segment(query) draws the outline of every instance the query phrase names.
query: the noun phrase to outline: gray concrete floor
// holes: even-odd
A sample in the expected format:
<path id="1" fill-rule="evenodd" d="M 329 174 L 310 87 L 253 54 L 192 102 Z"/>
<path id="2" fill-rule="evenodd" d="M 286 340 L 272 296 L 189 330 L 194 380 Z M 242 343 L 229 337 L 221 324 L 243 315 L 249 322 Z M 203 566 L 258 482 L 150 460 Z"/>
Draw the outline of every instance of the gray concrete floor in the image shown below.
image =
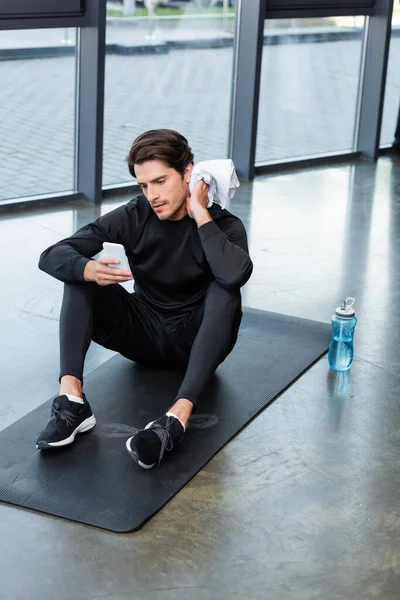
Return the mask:
<path id="1" fill-rule="evenodd" d="M 0 564 L 1 598 L 8 600 L 75 600 L 139 598 L 146 600 L 214 599 L 329 600 L 398 599 L 400 582 L 400 348 L 399 277 L 400 241 L 400 160 L 382 157 L 376 165 L 360 162 L 259 177 L 251 184 L 242 184 L 230 207 L 246 223 L 255 270 L 243 293 L 245 305 L 327 322 L 343 296 L 355 295 L 358 321 L 355 340 L 355 360 L 349 375 L 330 373 L 325 356 L 220 452 L 189 484 L 139 531 L 130 535 L 117 535 L 6 505 L 0 505 Z M 3 259 L 0 264 L 1 389 L 0 426 L 4 427 L 48 399 L 57 389 L 58 355 L 57 332 L 62 285 L 37 270 L 38 255 L 45 247 L 128 198 L 119 197 L 96 208 L 82 202 L 47 210 L 29 210 L 0 218 Z M 93 345 L 87 361 L 88 372 L 112 354 Z"/>

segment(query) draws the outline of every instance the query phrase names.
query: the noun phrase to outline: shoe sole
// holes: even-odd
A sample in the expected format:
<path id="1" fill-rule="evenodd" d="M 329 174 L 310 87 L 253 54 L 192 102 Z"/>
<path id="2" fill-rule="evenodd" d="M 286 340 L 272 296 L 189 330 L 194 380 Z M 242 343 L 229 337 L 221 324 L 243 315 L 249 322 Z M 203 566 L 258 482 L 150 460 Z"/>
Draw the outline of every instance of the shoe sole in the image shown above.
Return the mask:
<path id="1" fill-rule="evenodd" d="M 127 450 L 130 455 L 137 464 L 143 468 L 148 470 L 149 469 L 153 468 L 157 463 L 156 462 L 150 465 L 145 464 L 138 458 L 137 453 L 132 450 L 130 446 L 130 442 L 133 438 L 135 436 L 133 436 L 127 440 L 126 445 Z M 156 421 L 152 421 L 147 424 L 144 429 L 147 429 L 151 427 L 151 425 Z"/>
<path id="2" fill-rule="evenodd" d="M 87 432 L 94 428 L 96 424 L 96 420 L 93 415 L 83 421 L 73 432 L 69 437 L 57 442 L 52 442 L 40 441 L 36 443 L 36 448 L 41 450 L 48 449 L 58 448 L 72 444 L 77 434 Z"/>
<path id="3" fill-rule="evenodd" d="M 130 444 L 130 443 L 133 438 L 133 436 L 127 440 L 126 444 L 126 448 L 129 454 L 138 465 L 143 468 L 147 470 L 150 469 L 156 465 L 156 463 L 150 464 L 152 465 L 147 465 L 140 461 L 136 453 L 131 449 Z M 151 425 L 150 424 L 146 427 L 147 429 L 149 425 Z"/>

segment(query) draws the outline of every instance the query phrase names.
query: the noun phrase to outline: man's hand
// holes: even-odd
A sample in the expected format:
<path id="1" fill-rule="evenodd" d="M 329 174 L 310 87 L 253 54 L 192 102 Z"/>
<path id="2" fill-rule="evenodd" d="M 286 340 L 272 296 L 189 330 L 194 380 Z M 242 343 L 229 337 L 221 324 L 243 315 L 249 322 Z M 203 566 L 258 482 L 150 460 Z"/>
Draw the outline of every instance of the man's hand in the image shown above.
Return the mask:
<path id="1" fill-rule="evenodd" d="M 83 273 L 85 281 L 94 282 L 101 286 L 105 286 L 113 284 L 120 283 L 132 280 L 132 275 L 131 271 L 110 267 L 108 267 L 108 264 L 116 264 L 120 262 L 118 259 L 107 257 L 103 257 L 97 261 L 93 260 L 89 261 L 86 265 Z"/>
<path id="2" fill-rule="evenodd" d="M 208 199 L 208 190 L 209 186 L 201 179 L 195 186 L 191 195 L 187 200 L 186 207 L 189 216 L 194 219 L 199 227 L 212 219 L 207 209 Z"/>

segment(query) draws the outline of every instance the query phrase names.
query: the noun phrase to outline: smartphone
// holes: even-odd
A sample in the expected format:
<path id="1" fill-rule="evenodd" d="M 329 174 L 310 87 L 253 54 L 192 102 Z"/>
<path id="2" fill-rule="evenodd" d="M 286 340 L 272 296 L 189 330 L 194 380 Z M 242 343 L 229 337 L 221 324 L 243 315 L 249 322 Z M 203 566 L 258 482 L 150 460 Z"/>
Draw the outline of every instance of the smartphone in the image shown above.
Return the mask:
<path id="1" fill-rule="evenodd" d="M 114 264 L 108 264 L 109 267 L 114 268 L 122 269 L 131 271 L 124 247 L 122 244 L 111 243 L 109 242 L 103 242 L 103 256 L 114 258 L 119 260 L 121 262 Z"/>

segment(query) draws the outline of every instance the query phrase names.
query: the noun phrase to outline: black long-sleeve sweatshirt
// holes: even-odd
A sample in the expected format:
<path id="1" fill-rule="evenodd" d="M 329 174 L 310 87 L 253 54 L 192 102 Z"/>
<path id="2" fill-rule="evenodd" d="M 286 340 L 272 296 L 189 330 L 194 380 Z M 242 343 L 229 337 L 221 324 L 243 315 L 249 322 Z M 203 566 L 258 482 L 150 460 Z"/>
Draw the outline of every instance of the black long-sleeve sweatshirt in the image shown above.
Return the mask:
<path id="1" fill-rule="evenodd" d="M 132 272 L 136 295 L 157 309 L 176 312 L 191 310 L 203 300 L 207 287 L 213 279 L 226 289 L 237 289 L 244 285 L 251 275 L 253 266 L 248 251 L 246 231 L 240 219 L 215 204 L 208 210 L 213 220 L 198 228 L 196 222 L 187 215 L 179 221 L 159 220 L 144 196 L 140 195 L 124 205 L 108 213 L 82 228 L 71 236 L 53 245 L 43 252 L 39 261 L 39 269 L 64 282 L 82 282 L 85 265 L 92 257 L 102 250 L 103 241 L 119 243 L 124 246 Z"/>

